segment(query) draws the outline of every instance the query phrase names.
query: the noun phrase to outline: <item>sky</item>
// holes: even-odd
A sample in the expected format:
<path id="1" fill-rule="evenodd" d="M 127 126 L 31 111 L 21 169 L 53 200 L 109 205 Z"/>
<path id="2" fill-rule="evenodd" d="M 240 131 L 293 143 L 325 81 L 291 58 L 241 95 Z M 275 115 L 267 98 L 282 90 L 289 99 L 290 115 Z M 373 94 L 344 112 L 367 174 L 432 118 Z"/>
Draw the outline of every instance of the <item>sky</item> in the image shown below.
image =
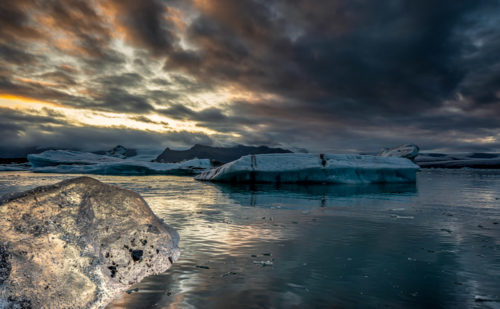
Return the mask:
<path id="1" fill-rule="evenodd" d="M 316 152 L 369 152 L 404 143 L 415 143 L 425 150 L 452 152 L 500 152 L 500 1 L 420 0 L 364 0 L 142 0 L 1 0 L 0 8 L 0 157 L 19 156 L 41 148 L 93 150 L 108 149 L 118 144 L 131 148 L 182 148 L 197 144 L 224 146 L 237 144 L 264 145 Z"/>

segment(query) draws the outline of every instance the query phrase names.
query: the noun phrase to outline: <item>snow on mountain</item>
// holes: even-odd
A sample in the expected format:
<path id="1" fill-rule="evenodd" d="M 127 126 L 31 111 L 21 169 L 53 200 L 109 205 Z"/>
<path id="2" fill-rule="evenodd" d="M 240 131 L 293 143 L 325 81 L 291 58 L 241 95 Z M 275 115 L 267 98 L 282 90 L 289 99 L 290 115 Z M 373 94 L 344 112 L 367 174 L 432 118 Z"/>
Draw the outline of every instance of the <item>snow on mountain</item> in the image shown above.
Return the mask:
<path id="1" fill-rule="evenodd" d="M 419 152 L 419 148 L 417 145 L 411 144 L 406 144 L 393 148 L 385 148 L 377 155 L 384 157 L 397 157 L 406 158 L 412 160 L 417 156 Z"/>

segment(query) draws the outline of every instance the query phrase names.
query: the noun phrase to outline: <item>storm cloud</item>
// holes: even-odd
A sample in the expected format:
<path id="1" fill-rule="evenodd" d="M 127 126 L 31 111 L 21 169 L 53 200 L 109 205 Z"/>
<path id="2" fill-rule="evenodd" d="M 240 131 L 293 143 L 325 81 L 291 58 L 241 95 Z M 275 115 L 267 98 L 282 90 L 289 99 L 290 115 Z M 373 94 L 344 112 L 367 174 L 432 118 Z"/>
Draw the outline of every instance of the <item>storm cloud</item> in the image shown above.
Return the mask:
<path id="1" fill-rule="evenodd" d="M 1 149 L 39 147 L 91 148 L 121 143 L 131 146 L 189 146 L 194 143 L 223 145 L 237 143 L 253 145 L 262 144 L 315 151 L 350 152 L 376 151 L 383 147 L 412 141 L 429 150 L 464 151 L 500 151 L 500 3 L 495 0 L 465 1 L 361 1 L 331 0 L 316 2 L 301 0 L 261 0 L 119 1 L 115 0 L 57 1 L 7 0 L 0 5 L 0 96 L 13 96 L 53 103 L 60 107 L 79 110 L 83 113 L 95 112 L 121 115 L 136 122 L 166 128 L 162 132 L 129 125 L 125 120 L 121 128 L 101 123 L 77 124 L 71 119 L 41 111 L 14 109 L 6 105 L 0 116 L 4 138 Z"/>

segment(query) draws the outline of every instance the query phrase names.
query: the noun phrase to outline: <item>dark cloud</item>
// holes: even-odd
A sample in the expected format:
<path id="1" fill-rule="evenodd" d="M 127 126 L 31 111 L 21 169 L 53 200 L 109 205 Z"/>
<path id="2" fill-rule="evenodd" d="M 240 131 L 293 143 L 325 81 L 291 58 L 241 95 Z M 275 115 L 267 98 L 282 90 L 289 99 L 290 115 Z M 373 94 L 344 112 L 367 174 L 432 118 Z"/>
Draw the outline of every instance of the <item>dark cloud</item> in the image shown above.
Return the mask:
<path id="1" fill-rule="evenodd" d="M 168 16 L 169 7 L 163 1 L 157 0 L 140 1 L 130 0 L 110 0 L 108 2 L 112 9 L 116 10 L 115 15 L 116 20 L 121 26 L 125 33 L 126 38 L 134 44 L 150 50 L 156 55 L 166 54 L 172 50 L 177 40 L 175 33 L 175 26 L 169 21 Z"/>
<path id="2" fill-rule="evenodd" d="M 21 128 L 31 125 L 44 124 L 57 125 L 66 124 L 64 117 L 62 114 L 46 108 L 40 111 L 36 110 L 28 110 L 29 113 L 22 113 L 17 110 L 6 108 L 0 107 L 0 115 L 2 120 L 4 124 L 11 124 Z"/>
<path id="3" fill-rule="evenodd" d="M 170 127 L 168 126 L 170 125 L 166 122 L 160 121 L 155 121 L 150 118 L 146 116 L 136 116 L 131 118 L 134 120 L 140 122 L 151 124 L 158 124 L 163 126 L 166 128 Z"/>
<path id="4" fill-rule="evenodd" d="M 65 85 L 73 86 L 77 84 L 73 77 L 67 73 L 66 73 L 62 71 L 51 71 L 53 72 L 49 72 L 41 74 L 40 77 L 41 79 L 56 83 L 58 84 Z"/>
<path id="5" fill-rule="evenodd" d="M 272 1 L 265 5 L 255 1 L 206 1 L 208 9 L 190 26 L 190 38 L 199 48 L 199 52 L 189 51 L 171 54 L 165 67 L 183 69 L 200 78 L 238 83 L 254 90 L 267 91 L 302 100 L 306 104 L 328 105 L 332 112 L 337 106 L 341 110 L 351 107 L 357 111 L 360 105 L 371 111 L 385 113 L 415 111 L 428 108 L 449 95 L 463 75 L 456 62 L 460 47 L 452 35 L 454 28 L 477 4 L 462 5 L 455 2 L 420 2 L 416 6 L 397 1 L 383 3 L 357 2 L 338 5 L 338 1 L 331 1 L 337 15 L 348 16 L 337 21 L 329 14 L 319 13 L 328 11 L 328 4 L 295 1 L 293 5 Z M 272 13 L 272 8 L 279 5 L 305 25 L 296 39 L 291 38 L 284 26 L 286 17 L 281 18 Z"/>
<path id="6" fill-rule="evenodd" d="M 51 130 L 51 126 L 55 125 L 59 126 L 67 124 L 62 116 L 62 115 L 46 109 L 39 111 L 31 110 L 30 113 L 21 113 L 16 110 L 0 107 L 0 129 L 2 133 L 2 141 L 0 144 L 0 157 L 6 157 L 25 156 L 27 150 L 33 150 L 33 146 L 42 144 L 38 144 L 31 133 L 38 132 L 37 134 L 47 134 L 47 132 Z"/>
<path id="7" fill-rule="evenodd" d="M 471 139 L 483 136 L 499 136 L 499 87 L 500 64 L 496 55 L 500 51 L 499 4 L 495 1 L 464 2 L 446 1 L 438 3 L 427 1 L 412 3 L 404 1 L 376 2 L 329 1 L 320 3 L 269 1 L 264 4 L 256 1 L 205 1 L 200 9 L 204 13 L 191 24 L 189 33 L 199 50 L 182 51 L 172 55 L 166 61 L 165 68 L 183 70 L 204 81 L 234 84 L 259 92 L 278 94 L 282 100 L 235 104 L 230 108 L 233 113 L 244 115 L 261 124 L 260 136 L 271 136 L 269 140 L 296 142 L 293 132 L 288 132 L 282 128 L 295 128 L 298 135 L 311 137 L 314 142 L 313 148 L 319 148 L 318 140 L 323 138 L 310 133 L 339 134 L 347 143 L 330 139 L 330 144 L 359 144 L 360 140 L 345 131 L 358 131 L 382 145 L 393 128 L 398 128 L 399 140 L 418 138 L 412 132 L 432 135 L 430 128 L 435 128 L 443 138 L 440 142 L 449 146 L 469 143 L 467 147 L 472 148 L 478 145 L 453 136 L 452 132 L 463 132 Z M 454 112 L 442 113 L 446 102 L 457 100 L 462 94 L 470 103 L 458 108 L 462 110 L 457 116 Z M 440 147 L 427 137 L 418 139 L 428 147 Z M 368 129 L 374 127 L 379 128 L 377 136 Z M 313 128 L 303 122 L 313 122 L 318 125 Z M 471 112 L 482 114 L 473 116 Z"/>
<path id="8" fill-rule="evenodd" d="M 314 2 L 303 0 L 239 0 L 170 1 L 158 0 L 137 1 L 101 0 L 93 2 L 79 0 L 61 1 L 7 0 L 0 3 L 0 92 L 54 102 L 76 108 L 133 114 L 139 122 L 161 124 L 149 117 L 155 113 L 182 121 L 193 121 L 198 128 L 208 128 L 218 133 L 210 137 L 183 132 L 170 135 L 172 143 L 226 143 L 267 144 L 275 146 L 305 147 L 319 151 L 375 151 L 382 147 L 405 142 L 420 143 L 423 149 L 475 149 L 499 151 L 500 124 L 500 4 L 495 0 L 463 1 L 385 1 L 381 2 L 334 0 Z M 239 98 L 220 103 L 191 101 L 190 95 L 214 92 L 222 88 L 229 89 Z M 5 130 L 12 133 L 19 129 L 18 122 L 10 120 Z M 38 122 L 51 127 L 49 115 L 45 114 Z M 69 131 L 74 137 L 78 128 L 65 124 Z M 155 133 L 136 131 L 137 136 Z"/>
<path id="9" fill-rule="evenodd" d="M 209 128 L 221 132 L 236 132 L 243 133 L 242 126 L 247 125 L 257 124 L 258 122 L 251 118 L 249 118 L 225 114 L 222 109 L 211 107 L 212 108 L 207 108 L 197 111 L 180 104 L 172 104 L 169 108 L 156 110 L 156 112 L 177 120 L 187 120 L 196 122 L 199 127 Z"/>
<path id="10" fill-rule="evenodd" d="M 163 90 L 148 90 L 145 95 L 148 97 L 157 104 L 159 105 L 163 105 L 167 104 L 175 99 L 179 98 L 182 95 L 173 91 Z"/>
<path id="11" fill-rule="evenodd" d="M 123 73 L 125 74 L 117 75 L 105 76 L 99 77 L 96 81 L 105 87 L 134 87 L 138 85 L 143 81 L 143 77 L 136 73 Z"/>
<path id="12" fill-rule="evenodd" d="M 13 81 L 8 77 L 0 76 L 0 94 L 10 94 L 43 100 L 69 100 L 73 97 L 62 91 L 47 86 L 44 82 L 40 81 L 32 80 L 17 80 Z"/>
<path id="13" fill-rule="evenodd" d="M 36 25 L 30 24 L 31 20 L 26 10 L 35 5 L 35 1 L 31 0 L 4 0 L 0 2 L 0 40 L 11 41 L 19 38 L 24 39 L 24 38 L 31 39 L 38 39 L 44 35 L 37 29 Z"/>
<path id="14" fill-rule="evenodd" d="M 123 112 L 128 113 L 147 113 L 153 110 L 153 107 L 147 102 L 146 98 L 139 95 L 130 94 L 128 91 L 123 88 L 115 88 L 115 86 L 111 86 L 108 88 L 104 88 L 102 93 L 97 93 L 93 96 L 95 100 L 94 108 L 97 108 L 102 110 Z M 89 103 L 86 103 L 86 107 L 90 105 Z"/>
<path id="15" fill-rule="evenodd" d="M 90 2 L 82 0 L 73 0 L 69 1 L 50 1 L 46 8 L 48 17 L 50 16 L 48 23 L 50 27 L 55 28 L 68 35 L 66 39 L 76 46 L 68 52 L 77 53 L 81 56 L 93 58 L 100 58 L 106 55 L 106 48 L 110 41 L 111 37 L 110 29 L 106 27 L 100 16 L 96 12 L 94 8 L 90 6 Z M 68 47 L 62 47 L 63 51 Z"/>
<path id="16" fill-rule="evenodd" d="M 119 144 L 138 147 L 156 149 L 160 152 L 166 146 L 180 147 L 196 143 L 213 144 L 212 138 L 204 134 L 180 131 L 161 133 L 123 128 L 83 127 L 74 126 L 70 123 L 65 122 L 62 115 L 56 114 L 49 110 L 37 111 L 29 111 L 32 113 L 21 113 L 13 109 L 0 108 L 0 118 L 3 120 L 0 124 L 2 132 L 2 142 L 0 146 L 0 157 L 23 156 L 37 148 L 42 149 L 54 148 L 75 149 L 91 151 L 107 149 L 111 146 Z"/>
<path id="17" fill-rule="evenodd" d="M 176 119 L 182 120 L 189 119 L 195 115 L 197 113 L 184 105 L 180 104 L 175 104 L 166 109 L 161 109 L 156 111 L 171 118 Z"/>
<path id="18" fill-rule="evenodd" d="M 37 57 L 14 47 L 7 44 L 2 44 L 0 41 L 0 58 L 5 61 L 5 65 L 14 64 L 31 64 L 37 61 Z"/>

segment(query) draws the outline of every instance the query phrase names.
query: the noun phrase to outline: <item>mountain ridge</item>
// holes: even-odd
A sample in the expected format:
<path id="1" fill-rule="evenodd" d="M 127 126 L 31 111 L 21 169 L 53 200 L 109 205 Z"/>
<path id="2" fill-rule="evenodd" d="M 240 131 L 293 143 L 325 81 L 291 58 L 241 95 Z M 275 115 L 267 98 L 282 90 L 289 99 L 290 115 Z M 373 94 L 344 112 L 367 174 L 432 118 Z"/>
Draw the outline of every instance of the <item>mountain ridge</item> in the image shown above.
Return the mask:
<path id="1" fill-rule="evenodd" d="M 202 159 L 209 159 L 217 163 L 225 163 L 233 161 L 245 155 L 254 154 L 283 153 L 293 153 L 289 150 L 280 148 L 272 148 L 265 146 L 252 146 L 238 145 L 231 147 L 215 147 L 198 144 L 196 144 L 188 150 L 173 150 L 167 147 L 157 158 L 153 160 L 154 162 L 169 163 L 174 163 L 195 158 Z"/>

